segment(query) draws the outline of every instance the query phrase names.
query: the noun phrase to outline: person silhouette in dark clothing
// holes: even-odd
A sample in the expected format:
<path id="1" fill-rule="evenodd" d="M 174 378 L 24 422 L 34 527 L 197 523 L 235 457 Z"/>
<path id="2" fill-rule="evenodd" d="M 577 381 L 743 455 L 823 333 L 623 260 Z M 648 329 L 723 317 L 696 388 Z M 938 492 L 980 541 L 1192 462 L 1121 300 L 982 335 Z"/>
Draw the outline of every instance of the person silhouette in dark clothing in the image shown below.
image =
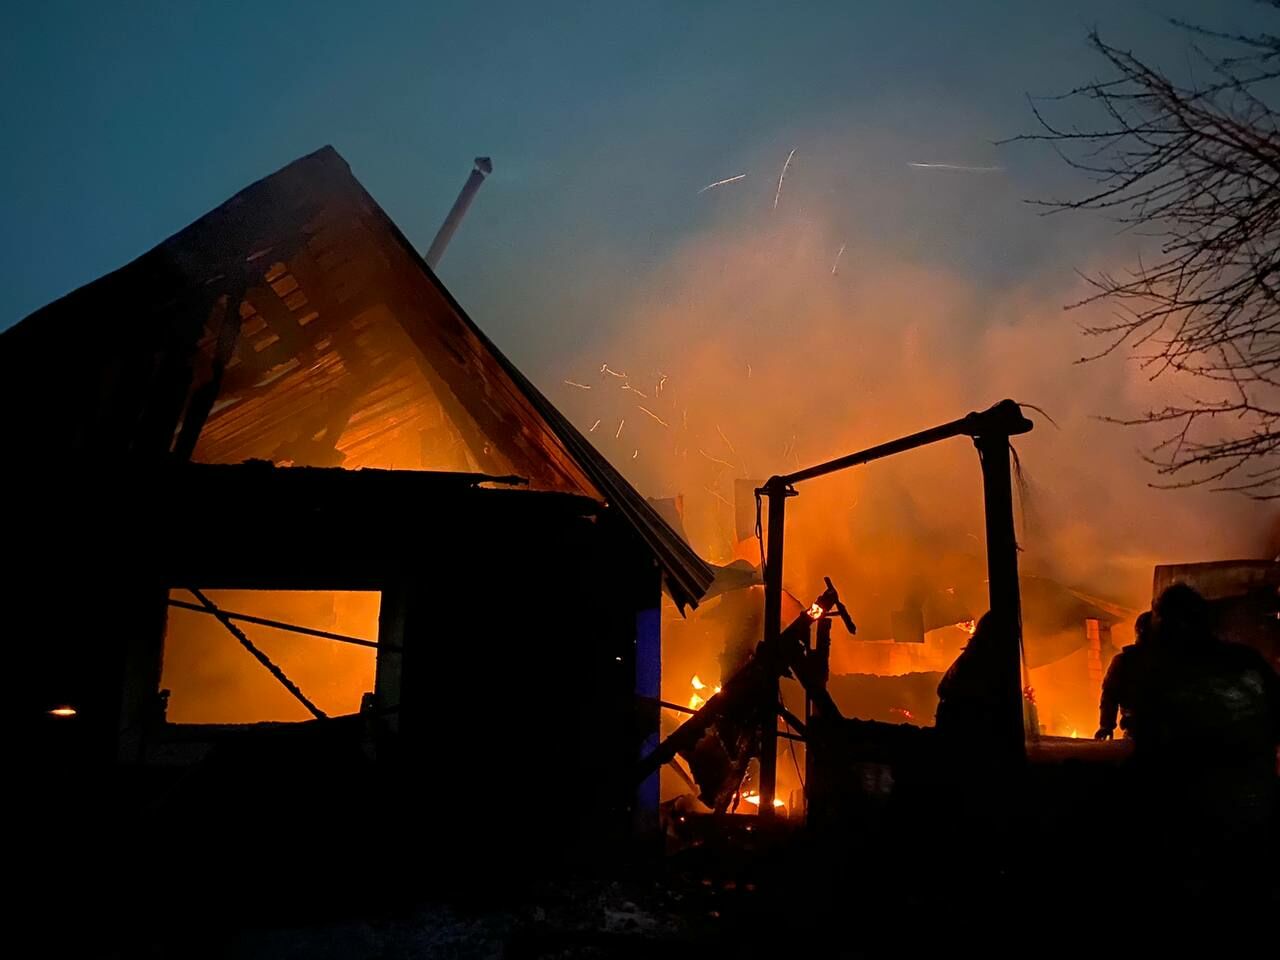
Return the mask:
<path id="1" fill-rule="evenodd" d="M 939 701 L 935 717 L 935 725 L 939 732 L 949 736 L 973 737 L 977 744 L 999 738 L 1004 724 L 1001 715 L 1004 654 L 1002 640 L 1004 632 L 1000 630 L 996 619 L 990 610 L 979 619 L 975 631 L 966 646 L 944 675 L 937 689 Z"/>
<path id="2" fill-rule="evenodd" d="M 971 638 L 938 684 L 939 700 L 935 716 L 936 740 L 935 795 L 966 827 L 948 837 L 942 859 L 957 864 L 969 864 L 972 870 L 989 869 L 1011 857 L 1018 841 L 1013 829 L 1017 763 L 1009 763 L 1015 755 L 1009 750 L 1016 720 L 1017 677 L 1009 671 L 1017 656 L 1014 633 L 1000 617 L 989 611 L 981 617 Z"/>
<path id="3" fill-rule="evenodd" d="M 1136 748 L 1149 755 L 1166 754 L 1185 757 L 1188 751 L 1205 750 L 1211 757 L 1236 763 L 1265 758 L 1268 766 L 1274 765 L 1274 746 L 1280 731 L 1280 682 L 1268 661 L 1253 648 L 1223 640 L 1214 634 L 1210 605 L 1196 590 L 1181 582 L 1166 589 L 1153 605 L 1149 654 L 1133 691 L 1134 706 L 1131 726 Z"/>
<path id="4" fill-rule="evenodd" d="M 1255 895 L 1267 883 L 1259 876 L 1268 860 L 1276 798 L 1276 744 L 1280 736 L 1280 680 L 1266 658 L 1252 648 L 1216 637 L 1209 603 L 1192 587 L 1177 583 L 1163 592 L 1153 605 L 1148 652 L 1135 688 L 1130 730 L 1134 745 L 1135 807 L 1145 812 L 1139 821 L 1148 876 L 1156 884 L 1179 884 L 1181 894 L 1233 902 Z"/>
<path id="5" fill-rule="evenodd" d="M 1096 740 L 1107 740 L 1113 738 L 1118 711 L 1120 716 L 1119 724 L 1126 736 L 1130 735 L 1133 707 L 1150 649 L 1149 635 L 1152 615 L 1149 610 L 1139 615 L 1134 624 L 1135 642 L 1122 648 L 1111 661 L 1102 684 L 1099 727 L 1095 735 Z"/>

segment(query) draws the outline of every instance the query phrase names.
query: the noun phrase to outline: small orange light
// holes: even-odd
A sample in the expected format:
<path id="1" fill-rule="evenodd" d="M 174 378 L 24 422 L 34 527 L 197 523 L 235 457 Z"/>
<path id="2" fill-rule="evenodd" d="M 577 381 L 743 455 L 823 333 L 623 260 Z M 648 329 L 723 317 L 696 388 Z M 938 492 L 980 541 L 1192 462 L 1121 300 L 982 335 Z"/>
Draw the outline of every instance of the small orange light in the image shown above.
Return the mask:
<path id="1" fill-rule="evenodd" d="M 811 619 L 816 620 L 821 619 L 825 614 L 825 610 L 816 602 L 809 607 L 807 614 Z"/>
<path id="2" fill-rule="evenodd" d="M 77 715 L 77 710 L 70 706 L 59 706 L 48 711 L 50 716 L 61 717 L 73 717 Z"/>

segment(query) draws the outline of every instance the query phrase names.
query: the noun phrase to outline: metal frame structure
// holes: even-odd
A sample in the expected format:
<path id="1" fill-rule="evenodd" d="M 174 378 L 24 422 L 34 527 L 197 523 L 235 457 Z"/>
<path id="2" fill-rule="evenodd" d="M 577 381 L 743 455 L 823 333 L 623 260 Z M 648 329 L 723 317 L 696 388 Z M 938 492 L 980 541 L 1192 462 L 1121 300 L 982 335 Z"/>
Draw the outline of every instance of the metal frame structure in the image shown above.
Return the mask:
<path id="1" fill-rule="evenodd" d="M 1034 426 L 1015 401 L 1006 399 L 981 412 L 972 412 L 962 418 L 785 475 L 773 476 L 755 494 L 766 499 L 768 510 L 764 581 L 765 591 L 764 644 L 777 641 L 781 633 L 781 611 L 786 499 L 798 495 L 794 485 L 958 436 L 970 436 L 979 452 L 983 481 L 990 611 L 1010 639 L 1004 708 L 1008 716 L 1008 742 L 1004 745 L 1012 755 L 1025 755 L 1021 671 L 1021 606 L 1010 467 L 1010 437 L 1029 432 Z M 760 705 L 765 734 L 760 763 L 760 816 L 773 817 L 777 770 L 777 695 L 772 702 Z"/>

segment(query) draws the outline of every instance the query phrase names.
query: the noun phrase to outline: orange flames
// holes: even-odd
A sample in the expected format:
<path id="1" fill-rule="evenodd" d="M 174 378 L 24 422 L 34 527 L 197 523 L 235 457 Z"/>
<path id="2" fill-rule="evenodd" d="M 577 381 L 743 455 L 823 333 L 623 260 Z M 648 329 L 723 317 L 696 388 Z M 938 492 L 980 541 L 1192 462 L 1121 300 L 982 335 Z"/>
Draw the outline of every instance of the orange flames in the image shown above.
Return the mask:
<path id="1" fill-rule="evenodd" d="M 761 799 L 757 792 L 752 791 L 744 795 L 740 795 L 740 799 L 753 806 L 760 807 Z M 785 807 L 784 801 L 776 798 L 772 802 L 773 808 L 781 808 Z"/>
<path id="2" fill-rule="evenodd" d="M 708 689 L 708 685 L 702 681 L 698 675 L 694 675 L 691 679 L 691 685 L 694 691 L 689 700 L 688 705 L 690 709 L 697 710 L 706 703 L 706 698 L 700 693 Z M 715 684 L 712 690 L 712 695 L 720 693 L 721 689 L 721 685 Z"/>
<path id="3" fill-rule="evenodd" d="M 52 709 L 48 711 L 49 715 L 57 717 L 73 717 L 77 715 L 78 711 L 73 707 L 64 705 Z"/>
<path id="4" fill-rule="evenodd" d="M 963 630 L 967 635 L 972 636 L 976 633 L 977 623 L 975 619 L 970 619 L 957 623 L 956 626 Z"/>
<path id="5" fill-rule="evenodd" d="M 807 611 L 807 615 L 813 620 L 817 620 L 822 618 L 826 611 L 816 602 L 811 605 Z"/>

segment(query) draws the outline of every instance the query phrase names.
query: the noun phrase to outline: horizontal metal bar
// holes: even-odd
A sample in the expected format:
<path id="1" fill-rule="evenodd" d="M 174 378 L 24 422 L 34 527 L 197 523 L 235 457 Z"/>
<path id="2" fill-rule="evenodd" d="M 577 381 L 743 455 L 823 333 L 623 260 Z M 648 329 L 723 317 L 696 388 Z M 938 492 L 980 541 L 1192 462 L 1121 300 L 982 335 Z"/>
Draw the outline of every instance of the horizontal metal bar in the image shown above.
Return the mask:
<path id="1" fill-rule="evenodd" d="M 1011 400 L 1003 400 L 984 411 L 971 413 L 959 419 L 786 475 L 773 477 L 757 493 L 767 493 L 770 486 L 785 487 L 804 481 L 907 451 L 957 436 L 976 436 L 1001 434 L 1006 436 L 1024 433 L 1032 429 L 1032 423 L 1023 416 L 1017 403 Z"/>
<path id="2" fill-rule="evenodd" d="M 663 700 L 657 700 L 658 705 L 662 707 L 673 711 L 690 715 L 697 713 L 697 710 Z M 656 702 L 649 698 L 640 698 L 651 702 Z"/>
<path id="3" fill-rule="evenodd" d="M 376 649 L 380 648 L 395 651 L 400 647 L 365 639 L 306 627 L 234 611 L 220 610 L 227 619 L 270 627 L 300 634 Z M 213 615 L 211 611 L 199 604 L 169 598 L 168 602 L 170 606 L 210 615 Z"/>

